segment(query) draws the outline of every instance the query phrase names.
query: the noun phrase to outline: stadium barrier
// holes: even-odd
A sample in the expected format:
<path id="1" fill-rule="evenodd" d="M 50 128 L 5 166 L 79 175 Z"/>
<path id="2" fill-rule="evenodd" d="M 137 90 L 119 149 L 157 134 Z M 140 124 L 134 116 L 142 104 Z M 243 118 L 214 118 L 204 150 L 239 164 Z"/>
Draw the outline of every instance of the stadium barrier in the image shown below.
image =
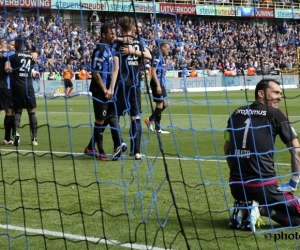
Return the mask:
<path id="1" fill-rule="evenodd" d="M 215 91 L 231 90 L 254 89 L 258 81 L 259 81 L 263 78 L 270 78 L 275 79 L 283 83 L 283 88 L 298 88 L 299 82 L 299 75 L 276 75 L 278 76 L 270 75 L 264 76 L 238 76 L 234 77 L 214 76 L 199 77 L 189 78 L 180 78 L 176 77 L 166 78 L 166 88 L 168 92 L 181 92 L 185 91 L 190 92 Z M 34 88 L 37 95 L 46 96 L 64 96 L 64 87 L 61 80 L 34 80 Z M 90 80 L 73 80 L 74 88 L 72 94 L 83 95 L 87 95 L 89 90 Z M 140 88 L 144 89 L 144 83 L 142 83 Z"/>
<path id="2" fill-rule="evenodd" d="M 220 76 L 224 75 L 218 70 L 196 70 L 198 75 L 198 77 L 209 76 Z M 278 71 L 278 74 L 289 75 L 298 75 L 299 70 L 296 68 L 293 68 L 289 69 L 285 69 Z M 166 77 L 170 77 L 170 78 L 174 77 L 174 78 L 178 77 L 182 77 L 182 70 L 168 70 L 166 73 Z M 41 78 L 44 80 L 48 80 L 49 72 L 44 72 L 46 73 L 43 73 Z M 58 73 L 54 73 L 55 79 L 57 80 L 61 80 L 62 76 Z M 72 80 L 78 80 L 78 76 L 79 72 L 75 72 L 73 77 Z M 246 71 L 245 69 L 244 74 L 247 75 L 247 70 Z M 188 72 L 190 73 L 191 71 L 189 70 Z"/>
<path id="3" fill-rule="evenodd" d="M 166 89 L 170 92 L 176 92 L 180 91 L 195 92 L 212 91 L 235 90 L 251 89 L 255 89 L 256 84 L 262 79 L 270 78 L 278 81 L 282 83 L 284 88 L 298 88 L 297 86 L 299 83 L 299 79 L 298 75 L 263 75 L 265 76 L 260 75 L 256 76 L 238 76 L 232 77 L 226 76 L 212 76 L 192 78 L 166 78 Z"/>

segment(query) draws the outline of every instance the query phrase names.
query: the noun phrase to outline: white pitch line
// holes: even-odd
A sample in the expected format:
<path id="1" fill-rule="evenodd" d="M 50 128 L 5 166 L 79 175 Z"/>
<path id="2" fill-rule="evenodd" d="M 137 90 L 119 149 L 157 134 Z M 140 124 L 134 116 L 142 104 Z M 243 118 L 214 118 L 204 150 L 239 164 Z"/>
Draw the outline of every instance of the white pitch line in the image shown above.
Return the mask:
<path id="1" fill-rule="evenodd" d="M 78 153 L 74 152 L 74 153 L 69 152 L 55 151 L 51 151 L 53 152 L 48 151 L 34 150 L 35 151 L 29 150 L 16 150 L 6 149 L 2 147 L 1 149 L 0 147 L 0 151 L 11 152 L 31 153 L 38 153 L 43 154 L 48 153 L 60 155 L 64 155 L 73 156 L 71 155 L 80 156 L 84 156 L 84 153 Z M 225 163 L 226 161 L 227 160 L 208 159 L 202 158 L 202 159 L 187 157 L 172 157 L 164 156 L 166 157 L 158 156 L 148 156 L 145 158 L 154 159 L 163 159 L 163 158 L 167 160 L 175 160 L 194 161 L 199 161 L 214 162 L 218 162 Z M 290 164 L 288 163 L 277 163 L 280 165 L 286 166 L 290 166 Z M 130 156 L 127 156 L 123 155 L 123 157 L 125 156 L 126 158 Z"/>
<path id="2" fill-rule="evenodd" d="M 208 115 L 206 114 L 190 113 L 179 113 L 181 114 L 170 113 L 172 117 L 173 116 L 202 116 L 207 117 Z M 43 111 L 37 111 L 34 113 L 40 113 L 44 114 L 46 113 L 50 115 L 53 114 L 66 114 L 66 111 L 47 111 L 49 112 Z M 93 113 L 87 112 L 82 112 L 68 111 L 68 114 L 85 114 L 94 115 Z M 226 115 L 210 115 L 210 117 L 229 117 L 229 114 L 224 114 Z M 293 116 L 289 115 L 288 117 L 300 117 L 300 116 Z M 92 110 L 91 112 L 93 112 Z"/>
<path id="3" fill-rule="evenodd" d="M 65 233 L 54 231 L 38 229 L 19 227 L 20 226 L 6 225 L 0 224 L 0 228 L 5 229 L 19 231 L 36 234 L 43 235 L 48 235 L 58 237 L 66 238 L 76 240 L 86 241 L 96 243 L 101 243 L 111 245 L 121 246 L 121 247 L 140 250 L 145 250 L 149 249 L 156 250 L 166 250 L 163 248 L 155 247 L 144 245 L 137 244 L 123 243 L 119 242 L 115 240 L 104 239 L 92 237 L 86 237 L 84 236 Z"/>
<path id="4" fill-rule="evenodd" d="M 66 112 L 66 111 L 47 111 L 49 112 L 43 111 L 37 111 L 34 113 L 39 113 L 44 114 L 46 113 L 50 115 L 53 114 L 64 114 L 65 116 Z M 185 113 L 177 114 L 171 113 L 172 117 L 173 115 L 176 116 L 183 116 L 192 115 L 203 116 L 207 117 L 207 115 L 195 113 L 189 113 L 191 114 Z M 68 114 L 85 114 L 94 115 L 93 113 L 87 112 L 80 112 L 72 111 L 68 111 L 67 110 Z M 229 115 L 227 114 L 225 115 L 209 115 L 212 116 L 219 116 L 223 117 L 224 116 L 229 117 Z M 92 110 L 91 112 L 93 112 Z"/>
<path id="5" fill-rule="evenodd" d="M 69 152 L 57 151 L 51 151 L 33 150 L 23 150 L 7 149 L 2 147 L 1 149 L 0 147 L 0 151 L 11 152 L 31 153 L 40 154 L 44 154 L 48 153 L 49 154 L 64 155 L 73 156 L 71 155 L 80 156 L 84 156 L 84 153 L 80 153 L 72 152 L 74 153 Z M 189 160 L 193 161 L 195 160 L 206 161 L 210 161 L 217 162 L 218 160 L 198 159 L 194 158 L 184 157 L 165 157 L 165 159 L 170 160 L 179 160 L 177 159 L 184 160 Z M 148 156 L 145 158 L 154 159 L 163 159 L 163 157 L 161 156 Z M 227 162 L 224 160 L 219 160 L 220 162 Z M 123 156 L 125 156 L 124 154 Z"/>

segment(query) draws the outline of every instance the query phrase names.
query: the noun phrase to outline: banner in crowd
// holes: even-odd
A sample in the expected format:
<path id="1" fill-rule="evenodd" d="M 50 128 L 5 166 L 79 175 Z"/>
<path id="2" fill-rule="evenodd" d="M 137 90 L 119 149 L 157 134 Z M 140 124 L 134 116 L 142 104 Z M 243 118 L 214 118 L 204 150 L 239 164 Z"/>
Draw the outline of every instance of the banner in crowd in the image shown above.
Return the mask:
<path id="1" fill-rule="evenodd" d="M 237 11 L 235 7 L 219 6 L 203 6 L 197 5 L 196 10 L 196 14 L 199 15 L 217 16 L 237 16 Z"/>
<path id="2" fill-rule="evenodd" d="M 143 2 L 134 2 L 134 10 L 131 1 L 108 1 L 88 0 L 77 1 L 75 0 L 52 0 L 53 7 L 51 8 L 55 9 L 82 10 L 104 11 L 117 12 L 132 12 L 134 11 L 138 13 L 154 13 L 159 11 L 159 4 L 154 3 L 150 2 L 147 3 Z M 5 0 L 0 0 L 1 2 Z"/>
<path id="3" fill-rule="evenodd" d="M 205 76 L 207 77 L 184 78 L 180 78 L 176 77 L 166 78 L 166 89 L 170 92 L 187 91 L 192 92 L 209 91 L 231 89 L 241 89 L 246 88 L 255 87 L 257 83 L 261 80 L 263 76 L 239 76 L 235 77 L 213 76 Z M 64 86 L 62 85 L 62 81 L 52 80 L 41 80 L 39 81 L 34 81 L 33 85 L 35 90 L 36 94 L 44 96 L 64 96 Z M 289 75 L 277 76 L 273 75 L 271 76 L 266 76 L 269 78 L 275 79 L 283 84 L 283 88 L 296 88 L 299 83 L 299 75 Z M 86 95 L 89 91 L 90 80 L 72 80 L 74 88 L 72 93 L 79 95 Z"/>
<path id="4" fill-rule="evenodd" d="M 64 95 L 64 86 L 62 85 L 62 81 L 54 80 L 40 80 L 38 81 L 33 81 L 33 86 L 36 93 L 36 94 L 40 95 L 53 96 L 60 96 Z M 77 94 L 87 94 L 89 89 L 90 81 L 91 80 L 73 80 L 73 86 L 74 88 L 72 93 Z"/>
<path id="5" fill-rule="evenodd" d="M 249 17 L 266 18 L 274 18 L 274 9 L 270 8 L 260 8 L 242 7 L 237 7 L 237 16 L 245 17 Z"/>
<path id="6" fill-rule="evenodd" d="M 166 72 L 166 76 L 167 78 L 172 77 L 178 77 L 178 71 L 175 71 L 169 70 Z"/>
<path id="7" fill-rule="evenodd" d="M 222 6 L 209 6 L 188 4 L 166 3 L 142 2 L 134 1 L 134 9 L 131 1 L 109 1 L 89 0 L 84 0 L 80 1 L 74 0 L 0 0 L 0 6 L 13 7 L 32 8 L 36 7 L 57 9 L 74 10 L 90 10 L 99 11 L 120 12 L 124 12 L 151 13 L 168 13 L 184 15 L 193 15 L 216 16 L 229 16 L 246 17 L 269 18 L 292 18 L 296 19 L 300 18 L 300 9 L 283 9 L 242 7 Z"/>
<path id="8" fill-rule="evenodd" d="M 256 86 L 256 85 L 263 77 L 263 76 L 259 75 L 261 76 L 245 76 L 244 80 L 244 76 L 234 77 L 222 77 L 222 86 L 228 86 L 226 87 L 235 86 L 244 86 L 242 85 L 249 86 Z M 299 76 L 297 75 L 286 75 L 280 76 L 282 75 L 269 75 L 268 78 L 276 80 L 281 83 L 286 87 L 291 86 L 297 86 L 299 83 Z M 266 78 L 266 76 L 264 76 L 264 78 Z"/>
<path id="9" fill-rule="evenodd" d="M 107 11 L 120 12 L 134 12 L 134 11 L 138 13 L 154 13 L 159 11 L 159 4 L 154 3 L 150 2 L 147 3 L 143 2 L 134 2 L 134 10 L 133 7 L 132 2 L 112 1 L 108 1 L 107 4 Z"/>
<path id="10" fill-rule="evenodd" d="M 85 0 L 81 1 L 75 0 L 52 0 L 52 9 L 79 10 L 84 10 L 107 11 L 107 9 L 106 2 L 100 2 L 96 0 Z"/>
<path id="11" fill-rule="evenodd" d="M 0 0 L 0 6 L 10 7 L 33 8 L 39 7 L 40 8 L 51 8 L 51 0 Z"/>
<path id="12" fill-rule="evenodd" d="M 293 19 L 299 19 L 300 17 L 300 9 L 275 9 L 275 18 Z"/>
<path id="13" fill-rule="evenodd" d="M 159 9 L 161 13 L 169 13 L 187 15 L 196 15 L 196 5 L 190 4 L 185 4 L 167 3 L 160 3 L 160 7 Z"/>
<path id="14" fill-rule="evenodd" d="M 186 78 L 166 78 L 166 89 L 171 92 L 176 92 L 180 90 L 192 92 L 204 91 L 223 90 L 226 88 L 241 89 L 252 87 L 255 87 L 257 83 L 261 80 L 263 76 L 238 76 L 234 77 L 214 76 L 206 76 L 208 77 Z M 281 76 L 269 75 L 268 78 L 274 79 L 282 83 L 285 88 L 296 88 L 299 83 L 299 75 L 285 75 Z"/>
<path id="15" fill-rule="evenodd" d="M 268 8 L 261 8 L 241 7 L 232 7 L 222 6 L 224 7 L 218 6 L 202 6 L 198 5 L 196 8 L 196 13 L 197 15 L 216 16 L 228 16 L 247 17 L 268 18 L 273 18 L 274 16 L 274 9 Z"/>

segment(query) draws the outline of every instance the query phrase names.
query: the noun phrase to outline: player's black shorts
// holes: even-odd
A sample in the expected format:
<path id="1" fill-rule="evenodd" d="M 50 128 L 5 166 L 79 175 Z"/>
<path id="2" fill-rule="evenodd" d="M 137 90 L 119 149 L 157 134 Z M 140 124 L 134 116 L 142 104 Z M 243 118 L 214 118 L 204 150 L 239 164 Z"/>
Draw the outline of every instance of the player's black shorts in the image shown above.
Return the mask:
<path id="1" fill-rule="evenodd" d="M 14 109 L 16 110 L 19 109 L 32 109 L 36 108 L 36 100 L 35 93 L 32 85 L 27 87 L 25 86 L 14 86 L 12 92 Z"/>
<path id="2" fill-rule="evenodd" d="M 155 81 L 151 81 L 150 84 L 151 89 L 152 91 L 153 101 L 157 103 L 162 103 L 167 96 L 167 92 L 166 91 L 165 86 L 163 86 L 161 85 L 162 92 L 161 94 L 157 94 L 157 88 L 155 83 L 153 82 Z"/>
<path id="3" fill-rule="evenodd" d="M 95 119 L 100 120 L 104 120 L 110 115 L 115 115 L 115 103 L 112 102 L 106 99 L 104 93 L 94 92 L 92 93 L 93 99 L 93 103 Z"/>
<path id="4" fill-rule="evenodd" d="M 134 117 L 135 116 L 140 116 L 141 112 L 141 93 L 140 86 L 123 86 L 122 84 L 118 84 L 116 92 L 117 91 L 116 95 L 117 101 L 117 115 L 120 116 L 125 116 L 127 112 L 130 116 Z"/>
<path id="5" fill-rule="evenodd" d="M 271 181 L 267 181 L 271 183 L 264 186 L 255 186 L 258 184 L 253 184 L 249 183 L 245 184 L 244 187 L 240 184 L 230 184 L 231 193 L 233 197 L 237 200 L 246 201 L 245 193 L 247 197 L 247 201 L 255 200 L 262 206 L 266 205 L 270 208 L 274 208 L 275 209 L 280 210 L 286 214 L 287 209 L 292 214 L 299 216 L 300 214 L 300 205 L 298 202 L 298 198 L 289 193 L 283 192 L 277 192 L 278 185 L 276 180 Z M 276 205 L 270 205 L 274 203 Z"/>
<path id="6" fill-rule="evenodd" d="M 64 79 L 64 84 L 66 89 L 69 88 L 73 87 L 73 84 L 71 80 L 69 79 Z"/>
<path id="7" fill-rule="evenodd" d="M 10 89 L 1 88 L 0 91 L 0 110 L 7 110 L 13 108 L 13 103 L 12 94 Z"/>

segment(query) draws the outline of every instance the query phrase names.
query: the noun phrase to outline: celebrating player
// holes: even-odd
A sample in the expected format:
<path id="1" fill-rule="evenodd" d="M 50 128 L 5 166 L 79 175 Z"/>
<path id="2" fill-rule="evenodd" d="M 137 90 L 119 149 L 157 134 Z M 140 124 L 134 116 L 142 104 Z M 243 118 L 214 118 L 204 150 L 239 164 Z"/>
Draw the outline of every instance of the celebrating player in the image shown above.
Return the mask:
<path id="1" fill-rule="evenodd" d="M 14 145 L 19 147 L 19 141 L 20 137 L 19 130 L 19 126 L 21 118 L 22 113 L 22 109 L 27 109 L 28 114 L 30 123 L 32 144 L 34 146 L 38 145 L 37 138 L 37 119 L 35 114 L 36 102 L 35 94 L 32 82 L 32 76 L 34 77 L 39 73 L 33 70 L 34 64 L 34 58 L 30 53 L 26 51 L 25 46 L 25 39 L 21 38 L 16 39 L 15 44 L 15 49 L 16 51 L 14 55 L 10 56 L 10 61 L 6 62 L 5 68 L 6 72 L 11 72 L 12 81 L 11 82 L 12 86 L 12 90 L 13 102 L 15 113 L 15 131 Z"/>
<path id="2" fill-rule="evenodd" d="M 225 132 L 225 140 L 224 150 L 230 171 L 230 187 L 232 195 L 236 201 L 234 205 L 235 208 L 230 219 L 229 225 L 234 228 L 240 228 L 244 227 L 255 232 L 255 225 L 259 215 L 264 216 L 270 216 L 271 219 L 284 226 L 300 226 L 300 205 L 297 198 L 288 192 L 296 190 L 299 181 L 300 151 L 297 135 L 289 123 L 286 117 L 278 107 L 281 100 L 282 92 L 278 81 L 270 79 L 264 79 L 257 83 L 255 91 L 255 101 L 251 105 L 238 108 L 230 117 L 228 121 L 228 126 Z M 285 143 L 291 154 L 291 160 L 292 176 L 290 182 L 279 187 L 276 178 L 273 159 L 275 148 L 275 139 L 278 134 L 284 144 Z"/>
<path id="3" fill-rule="evenodd" d="M 156 108 L 149 118 L 144 121 L 146 125 L 151 126 L 152 121 L 155 121 L 155 133 L 168 134 L 170 132 L 162 130 L 160 126 L 161 116 L 164 109 L 168 106 L 167 93 L 165 87 L 165 81 L 166 67 L 165 56 L 169 55 L 170 49 L 170 44 L 166 42 L 160 42 L 160 51 L 153 57 L 152 62 L 152 77 L 150 82 L 150 86 L 152 91 L 153 99 L 156 104 Z"/>
<path id="4" fill-rule="evenodd" d="M 0 76 L 1 74 L 0 81 L 0 110 L 5 110 L 4 126 L 5 130 L 5 135 L 4 140 L 2 144 L 5 145 L 13 145 L 13 140 L 11 136 L 11 131 L 13 130 L 14 126 L 14 120 L 13 101 L 11 93 L 11 85 L 9 77 L 9 70 L 5 70 L 5 65 L 8 60 L 9 55 L 7 47 L 8 47 L 7 41 L 4 39 L 0 39 Z"/>
<path id="5" fill-rule="evenodd" d="M 117 160 L 120 156 L 127 148 L 120 135 L 120 131 L 119 124 L 116 118 L 115 109 L 115 104 L 111 100 L 114 94 L 115 83 L 118 74 L 119 66 L 117 62 L 114 64 L 110 45 L 114 38 L 114 34 L 111 27 L 107 23 L 101 26 L 101 43 L 97 45 L 96 49 L 93 51 L 92 60 L 92 80 L 90 86 L 90 93 L 92 91 L 95 120 L 94 132 L 88 146 L 83 153 L 98 156 L 101 161 L 107 161 L 108 159 L 103 148 L 103 132 L 105 128 L 104 122 L 107 121 L 111 128 L 112 137 L 116 146 L 112 158 L 113 160 Z M 97 145 L 99 153 L 95 150 L 95 142 Z"/>
<path id="6" fill-rule="evenodd" d="M 119 116 L 124 116 L 128 112 L 131 119 L 130 130 L 130 137 L 132 141 L 132 152 L 136 159 L 138 160 L 142 158 L 140 151 L 141 127 L 140 117 L 141 109 L 140 71 L 140 69 L 143 59 L 151 59 L 152 57 L 150 52 L 147 48 L 143 47 L 142 42 L 132 34 L 132 28 L 133 22 L 129 17 L 125 16 L 119 20 L 119 25 L 122 38 L 122 42 L 117 42 L 117 46 L 115 48 L 114 62 L 118 63 L 120 69 L 118 74 L 116 90 L 118 113 Z"/>

